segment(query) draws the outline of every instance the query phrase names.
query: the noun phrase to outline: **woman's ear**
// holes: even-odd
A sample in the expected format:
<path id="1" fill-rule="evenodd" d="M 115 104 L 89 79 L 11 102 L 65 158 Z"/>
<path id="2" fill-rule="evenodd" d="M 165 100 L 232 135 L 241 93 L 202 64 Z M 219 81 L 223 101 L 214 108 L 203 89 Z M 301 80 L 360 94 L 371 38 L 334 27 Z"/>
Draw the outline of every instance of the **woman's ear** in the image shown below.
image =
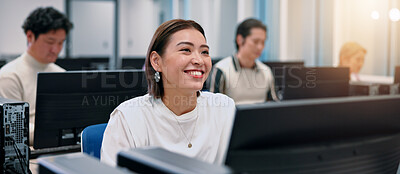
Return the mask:
<path id="1" fill-rule="evenodd" d="M 162 72 L 161 67 L 161 57 L 156 51 L 152 51 L 150 55 L 150 61 L 152 66 L 155 71 Z"/>

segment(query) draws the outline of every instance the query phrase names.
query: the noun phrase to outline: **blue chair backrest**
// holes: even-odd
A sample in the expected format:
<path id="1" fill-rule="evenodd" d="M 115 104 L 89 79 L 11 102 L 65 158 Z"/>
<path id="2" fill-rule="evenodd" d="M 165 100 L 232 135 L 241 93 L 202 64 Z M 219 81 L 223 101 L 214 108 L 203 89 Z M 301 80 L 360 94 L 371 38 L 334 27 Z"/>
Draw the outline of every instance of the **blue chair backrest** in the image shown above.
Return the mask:
<path id="1" fill-rule="evenodd" d="M 82 152 L 94 157 L 100 159 L 100 152 L 103 138 L 103 134 L 107 125 L 107 123 L 103 123 L 103 124 L 92 125 L 87 127 L 82 131 L 81 138 L 81 148 Z"/>

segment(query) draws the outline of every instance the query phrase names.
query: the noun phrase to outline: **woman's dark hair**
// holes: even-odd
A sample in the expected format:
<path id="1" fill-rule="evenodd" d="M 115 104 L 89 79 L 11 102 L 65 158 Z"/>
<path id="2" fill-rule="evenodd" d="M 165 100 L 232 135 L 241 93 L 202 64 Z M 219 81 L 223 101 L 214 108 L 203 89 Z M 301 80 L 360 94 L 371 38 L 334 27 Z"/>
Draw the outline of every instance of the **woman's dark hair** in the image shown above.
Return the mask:
<path id="1" fill-rule="evenodd" d="M 164 94 L 164 90 L 162 82 L 162 77 L 159 82 L 156 82 L 154 78 L 155 71 L 151 64 L 150 59 L 151 54 L 153 51 L 157 52 L 161 56 L 163 56 L 166 47 L 172 35 L 177 32 L 181 30 L 188 29 L 196 29 L 206 38 L 203 28 L 196 22 L 192 20 L 174 19 L 165 22 L 159 26 L 155 32 L 148 48 L 145 64 L 145 69 L 146 77 L 148 84 L 148 88 L 149 94 L 157 98 L 161 98 Z"/>
<path id="2" fill-rule="evenodd" d="M 65 15 L 61 13 L 57 10 L 52 7 L 40 7 L 30 13 L 30 15 L 26 18 L 22 27 L 23 29 L 26 34 L 28 30 L 31 30 L 34 34 L 36 39 L 41 34 L 46 33 L 52 30 L 63 29 L 64 29 L 67 35 L 71 28 L 72 29 L 73 25 Z"/>
<path id="3" fill-rule="evenodd" d="M 236 45 L 236 49 L 239 50 L 239 46 L 236 40 L 236 38 L 239 34 L 240 35 L 243 37 L 244 40 L 249 34 L 250 36 L 251 29 L 256 28 L 260 28 L 267 32 L 267 28 L 262 22 L 258 20 L 253 18 L 250 18 L 245 20 L 241 23 L 239 25 L 236 32 L 236 36 L 234 41 Z"/>

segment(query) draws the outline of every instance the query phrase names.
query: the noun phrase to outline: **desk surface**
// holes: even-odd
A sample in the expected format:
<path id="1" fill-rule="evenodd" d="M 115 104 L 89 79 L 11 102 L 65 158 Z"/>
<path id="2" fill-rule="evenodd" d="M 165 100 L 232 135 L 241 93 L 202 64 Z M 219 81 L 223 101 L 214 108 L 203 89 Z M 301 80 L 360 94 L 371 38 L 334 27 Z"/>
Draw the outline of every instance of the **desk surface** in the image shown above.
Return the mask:
<path id="1" fill-rule="evenodd" d="M 79 152 L 70 153 L 59 155 L 52 155 L 42 156 L 39 158 L 30 160 L 30 169 L 33 174 L 39 173 L 39 166 L 42 166 L 48 170 L 50 170 L 46 172 L 64 173 L 101 173 L 124 174 L 131 174 L 132 172 L 127 169 L 122 168 L 108 165 L 100 162 L 97 158 L 92 157 L 86 154 L 83 154 Z"/>
<path id="2" fill-rule="evenodd" d="M 29 169 L 31 170 L 32 174 L 36 174 L 40 173 L 38 171 L 39 166 L 37 160 L 38 157 L 42 155 L 53 155 L 70 153 L 79 152 L 81 151 L 81 149 L 80 145 L 74 145 L 70 146 L 66 146 L 51 148 L 38 149 L 34 149 L 32 148 L 34 147 L 30 146 L 31 153 L 30 151 Z"/>
<path id="3" fill-rule="evenodd" d="M 69 146 L 64 146 L 51 148 L 35 149 L 34 150 L 32 146 L 30 146 L 30 159 L 35 159 L 42 155 L 55 154 L 62 154 L 76 152 L 80 152 L 81 150 L 81 146 L 79 145 L 71 145 Z"/>
<path id="4" fill-rule="evenodd" d="M 32 174 L 36 174 L 40 173 L 38 171 L 38 164 L 37 159 L 30 159 L 29 162 L 29 168 L 32 173 Z"/>

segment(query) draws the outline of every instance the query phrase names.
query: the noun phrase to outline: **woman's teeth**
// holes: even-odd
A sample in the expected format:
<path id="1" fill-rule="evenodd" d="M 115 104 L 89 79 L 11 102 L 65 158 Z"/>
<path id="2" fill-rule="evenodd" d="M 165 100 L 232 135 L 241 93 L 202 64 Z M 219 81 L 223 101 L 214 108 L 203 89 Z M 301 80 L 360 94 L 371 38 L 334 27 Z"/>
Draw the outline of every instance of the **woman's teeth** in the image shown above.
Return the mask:
<path id="1" fill-rule="evenodd" d="M 199 71 L 189 71 L 191 72 L 188 72 L 190 75 L 199 76 L 203 74 Z"/>

